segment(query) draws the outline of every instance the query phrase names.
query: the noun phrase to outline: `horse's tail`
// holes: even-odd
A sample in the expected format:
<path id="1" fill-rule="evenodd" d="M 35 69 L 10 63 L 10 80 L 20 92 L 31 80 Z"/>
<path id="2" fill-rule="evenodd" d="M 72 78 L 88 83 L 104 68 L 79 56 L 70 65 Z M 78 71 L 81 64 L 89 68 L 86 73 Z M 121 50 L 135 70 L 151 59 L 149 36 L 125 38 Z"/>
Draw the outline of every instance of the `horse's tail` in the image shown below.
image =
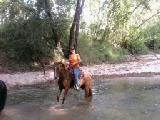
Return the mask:
<path id="1" fill-rule="evenodd" d="M 0 81 L 0 112 L 3 110 L 6 102 L 7 94 L 7 88 L 5 84 L 1 79 Z"/>

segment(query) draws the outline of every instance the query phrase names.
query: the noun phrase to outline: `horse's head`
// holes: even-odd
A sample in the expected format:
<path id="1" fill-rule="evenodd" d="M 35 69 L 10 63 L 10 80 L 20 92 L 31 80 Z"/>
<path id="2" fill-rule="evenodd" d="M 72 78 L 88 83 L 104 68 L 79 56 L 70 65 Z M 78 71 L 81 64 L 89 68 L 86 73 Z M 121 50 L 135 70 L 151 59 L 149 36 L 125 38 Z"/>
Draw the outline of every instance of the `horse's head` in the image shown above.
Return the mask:
<path id="1" fill-rule="evenodd" d="M 66 65 L 62 62 L 58 62 L 54 64 L 54 71 L 55 79 L 57 79 L 60 75 L 64 74 L 66 69 Z"/>

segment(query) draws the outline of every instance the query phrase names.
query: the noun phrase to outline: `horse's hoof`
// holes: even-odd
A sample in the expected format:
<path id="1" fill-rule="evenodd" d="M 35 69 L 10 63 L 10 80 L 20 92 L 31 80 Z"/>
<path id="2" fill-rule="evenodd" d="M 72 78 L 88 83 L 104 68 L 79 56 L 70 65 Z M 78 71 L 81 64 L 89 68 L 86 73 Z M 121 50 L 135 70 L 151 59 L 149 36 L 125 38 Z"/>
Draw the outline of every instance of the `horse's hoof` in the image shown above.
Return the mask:
<path id="1" fill-rule="evenodd" d="M 65 98 L 63 98 L 62 104 L 64 104 Z"/>

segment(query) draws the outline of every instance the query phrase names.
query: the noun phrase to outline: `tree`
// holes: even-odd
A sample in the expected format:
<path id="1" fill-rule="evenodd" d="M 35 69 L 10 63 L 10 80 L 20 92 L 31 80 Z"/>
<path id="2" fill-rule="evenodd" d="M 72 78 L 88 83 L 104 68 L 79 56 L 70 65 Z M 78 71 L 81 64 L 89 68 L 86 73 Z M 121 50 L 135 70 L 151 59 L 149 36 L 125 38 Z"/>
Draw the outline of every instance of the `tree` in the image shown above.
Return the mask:
<path id="1" fill-rule="evenodd" d="M 55 1 L 47 0 L 26 0 L 28 1 L 20 0 L 3 0 L 0 4 L 0 30 L 1 34 L 6 33 L 2 35 L 4 36 L 0 36 L 0 41 L 3 45 L 3 51 L 6 51 L 5 55 L 7 55 L 9 59 L 13 59 L 16 61 L 27 62 L 32 62 L 38 59 L 48 58 L 49 57 L 53 57 L 53 52 L 56 47 L 57 47 L 61 39 L 61 42 L 67 39 L 70 21 L 70 12 L 72 4 L 72 0 L 66 0 L 68 1 L 60 0 L 53 0 Z"/>
<path id="2" fill-rule="evenodd" d="M 74 19 L 72 23 L 71 29 L 70 30 L 69 45 L 69 52 L 70 50 L 70 49 L 74 47 L 77 53 L 77 46 L 78 42 L 77 44 L 79 35 L 79 29 L 80 15 L 81 15 L 85 0 L 77 0 L 77 3 L 75 12 Z"/>

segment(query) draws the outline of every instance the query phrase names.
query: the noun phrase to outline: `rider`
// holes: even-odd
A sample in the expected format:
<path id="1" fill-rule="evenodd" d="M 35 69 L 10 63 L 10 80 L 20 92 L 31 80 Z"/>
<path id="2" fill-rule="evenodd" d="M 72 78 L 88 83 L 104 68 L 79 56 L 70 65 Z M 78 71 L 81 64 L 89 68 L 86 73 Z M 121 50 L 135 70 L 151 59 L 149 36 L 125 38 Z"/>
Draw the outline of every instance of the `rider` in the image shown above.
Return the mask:
<path id="1" fill-rule="evenodd" d="M 78 90 L 79 90 L 80 86 L 79 79 L 78 75 L 80 71 L 79 64 L 81 62 L 80 55 L 75 53 L 75 49 L 73 47 L 70 52 L 72 53 L 69 55 L 69 62 L 73 70 L 74 80 L 74 85 L 75 83 L 74 88 Z"/>

